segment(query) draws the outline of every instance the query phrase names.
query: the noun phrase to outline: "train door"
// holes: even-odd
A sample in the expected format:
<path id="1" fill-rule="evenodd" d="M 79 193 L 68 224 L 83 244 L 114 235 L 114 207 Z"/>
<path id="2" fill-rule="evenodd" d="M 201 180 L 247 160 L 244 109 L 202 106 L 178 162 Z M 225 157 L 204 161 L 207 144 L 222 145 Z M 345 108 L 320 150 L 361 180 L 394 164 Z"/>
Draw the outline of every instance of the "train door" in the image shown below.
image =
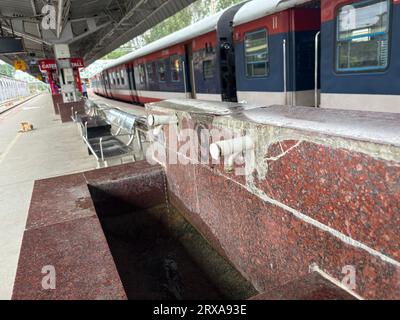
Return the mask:
<path id="1" fill-rule="evenodd" d="M 112 97 L 111 90 L 111 83 L 108 71 L 106 70 L 103 74 L 104 79 L 105 95 L 107 97 Z"/>
<path id="2" fill-rule="evenodd" d="M 192 43 L 190 43 L 185 45 L 185 60 L 183 61 L 186 61 L 183 72 L 184 72 L 185 80 L 185 90 L 187 97 L 194 99 L 196 99 L 195 75 Z"/>
<path id="3" fill-rule="evenodd" d="M 309 106 L 319 106 L 319 61 L 320 57 L 319 50 L 319 37 L 321 24 L 320 19 L 321 15 L 319 5 L 315 3 L 314 7 L 298 7 L 289 10 L 288 19 L 288 35 L 283 41 L 284 69 L 284 87 L 286 104 L 290 105 Z"/>
<path id="4" fill-rule="evenodd" d="M 132 102 L 135 103 L 139 103 L 138 98 L 138 94 L 137 94 L 135 78 L 134 72 L 134 68 L 133 64 L 129 64 L 127 67 L 127 68 L 129 83 L 130 94 L 132 98 Z"/>

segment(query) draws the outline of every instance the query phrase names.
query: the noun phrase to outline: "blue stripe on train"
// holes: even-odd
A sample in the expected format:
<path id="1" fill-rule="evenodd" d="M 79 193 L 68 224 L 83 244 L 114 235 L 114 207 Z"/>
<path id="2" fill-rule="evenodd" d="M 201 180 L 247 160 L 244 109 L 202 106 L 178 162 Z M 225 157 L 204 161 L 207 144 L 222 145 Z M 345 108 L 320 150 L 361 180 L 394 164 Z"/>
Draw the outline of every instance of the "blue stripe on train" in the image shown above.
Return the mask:
<path id="1" fill-rule="evenodd" d="M 390 59 L 388 68 L 384 71 L 370 72 L 360 72 L 344 74 L 335 72 L 335 42 L 336 38 L 335 21 L 331 21 L 323 23 L 321 29 L 322 38 L 321 71 L 321 93 L 328 93 L 365 94 L 379 94 L 396 95 L 400 94 L 400 47 L 399 43 L 400 31 L 400 5 L 394 5 L 392 13 L 392 25 L 390 47 Z"/>

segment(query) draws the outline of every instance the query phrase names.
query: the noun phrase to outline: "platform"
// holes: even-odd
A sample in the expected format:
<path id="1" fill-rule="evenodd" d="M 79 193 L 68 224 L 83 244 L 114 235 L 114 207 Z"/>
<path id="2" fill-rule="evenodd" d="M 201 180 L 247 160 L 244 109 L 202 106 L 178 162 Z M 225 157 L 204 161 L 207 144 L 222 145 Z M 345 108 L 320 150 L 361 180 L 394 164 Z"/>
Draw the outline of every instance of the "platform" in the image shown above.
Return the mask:
<path id="1" fill-rule="evenodd" d="M 78 133 L 76 125 L 72 123 L 66 123 L 62 124 L 60 118 L 54 114 L 51 96 L 47 94 L 43 94 L 26 102 L 7 112 L 0 115 L 0 222 L 0 281 L 0 299 L 10 299 L 25 225 L 34 182 L 36 180 L 80 172 L 96 168 L 95 158 L 88 155 L 87 149 Z M 34 125 L 34 130 L 26 133 L 18 133 L 21 121 L 28 121 Z M 123 108 L 128 109 L 129 104 L 123 104 Z"/>

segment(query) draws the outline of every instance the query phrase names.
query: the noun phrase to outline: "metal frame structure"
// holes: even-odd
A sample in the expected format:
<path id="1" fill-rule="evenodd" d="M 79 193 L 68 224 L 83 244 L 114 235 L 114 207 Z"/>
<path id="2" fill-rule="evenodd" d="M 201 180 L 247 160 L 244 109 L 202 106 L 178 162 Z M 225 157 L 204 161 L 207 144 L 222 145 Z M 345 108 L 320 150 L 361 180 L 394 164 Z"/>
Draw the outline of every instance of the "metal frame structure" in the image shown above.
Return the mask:
<path id="1" fill-rule="evenodd" d="M 28 72 L 34 75 L 40 74 L 39 67 L 28 63 L 35 59 L 54 58 L 53 49 L 53 44 L 68 44 L 71 52 L 71 56 L 84 58 L 86 65 L 88 65 L 161 22 L 194 2 L 195 0 L 94 0 L 87 1 L 74 0 L 0 0 L 0 35 L 7 36 L 16 36 L 23 37 L 27 52 L 23 54 L 7 55 L 1 55 L 0 59 L 10 63 L 15 59 L 24 59 L 29 67 Z M 49 4 L 56 11 L 56 23 L 54 29 L 44 28 L 42 23 L 49 13 L 45 10 Z"/>

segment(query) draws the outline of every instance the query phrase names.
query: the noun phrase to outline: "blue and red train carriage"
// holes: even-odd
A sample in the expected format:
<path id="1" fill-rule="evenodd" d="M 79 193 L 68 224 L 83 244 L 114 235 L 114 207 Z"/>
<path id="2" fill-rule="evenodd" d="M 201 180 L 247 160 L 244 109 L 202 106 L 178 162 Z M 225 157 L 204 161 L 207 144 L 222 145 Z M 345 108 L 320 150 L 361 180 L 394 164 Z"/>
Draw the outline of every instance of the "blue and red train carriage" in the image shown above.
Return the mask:
<path id="1" fill-rule="evenodd" d="M 340 0 L 255 0 L 236 5 L 144 47 L 113 62 L 91 80 L 96 93 L 111 98 L 141 104 L 170 98 L 189 98 L 219 101 L 243 101 L 267 106 L 277 104 L 312 106 L 343 109 L 388 112 L 400 112 L 400 52 L 400 0 L 362 0 L 358 1 Z"/>

